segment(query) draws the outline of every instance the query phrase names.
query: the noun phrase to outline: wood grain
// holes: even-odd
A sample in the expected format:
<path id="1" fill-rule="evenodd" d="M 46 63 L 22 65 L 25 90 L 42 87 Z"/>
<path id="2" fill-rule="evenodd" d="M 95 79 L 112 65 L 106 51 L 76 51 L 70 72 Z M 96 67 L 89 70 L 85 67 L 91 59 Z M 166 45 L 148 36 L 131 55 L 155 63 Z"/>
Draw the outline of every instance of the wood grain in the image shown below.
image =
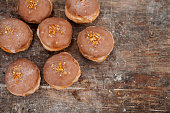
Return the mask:
<path id="1" fill-rule="evenodd" d="M 58 91 L 52 88 L 43 80 L 42 69 L 45 62 L 49 57 L 60 52 L 47 52 L 42 46 L 36 34 L 37 25 L 29 24 L 34 33 L 34 39 L 29 50 L 15 54 L 10 54 L 0 50 L 0 112 L 5 113 L 52 113 L 56 112 L 58 113 L 62 112 L 91 113 L 120 113 L 125 112 L 129 113 L 131 112 L 135 113 L 154 112 L 158 113 L 163 112 L 170 112 L 170 87 L 169 83 L 170 79 L 170 22 L 169 18 L 170 8 L 170 0 L 100 0 L 101 4 L 101 12 L 99 17 L 92 24 L 76 24 L 70 21 L 73 27 L 74 32 L 72 42 L 70 46 L 64 50 L 72 54 L 80 64 L 82 71 L 82 75 L 79 81 L 67 89 Z M 41 71 L 42 80 L 40 89 L 34 94 L 24 97 L 18 97 L 13 95 L 8 92 L 4 81 L 5 71 L 9 64 L 14 60 L 23 57 L 31 60 L 38 65 Z M 92 25 L 103 26 L 110 30 L 114 36 L 115 42 L 115 48 L 109 57 L 102 63 L 96 63 L 83 58 L 81 54 L 79 53 L 76 41 L 78 33 L 87 27 Z M 0 0 L 0 19 L 10 17 L 20 18 L 17 12 L 17 0 Z M 51 16 L 66 18 L 64 11 L 65 0 L 53 0 L 54 9 Z"/>

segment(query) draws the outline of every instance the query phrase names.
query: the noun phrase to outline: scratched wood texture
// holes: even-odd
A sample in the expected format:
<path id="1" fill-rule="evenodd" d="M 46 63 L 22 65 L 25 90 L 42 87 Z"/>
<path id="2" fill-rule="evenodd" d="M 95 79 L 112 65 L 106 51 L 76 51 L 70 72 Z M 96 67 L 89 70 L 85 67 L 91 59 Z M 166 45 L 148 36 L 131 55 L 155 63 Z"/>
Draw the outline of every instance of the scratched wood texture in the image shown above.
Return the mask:
<path id="1" fill-rule="evenodd" d="M 42 46 L 36 34 L 37 25 L 29 24 L 34 33 L 34 39 L 29 49 L 23 52 L 15 54 L 10 54 L 0 50 L 0 113 L 56 113 L 63 113 L 61 112 L 69 113 L 117 113 L 128 112 L 141 113 L 158 112 L 156 113 L 165 112 L 170 112 L 170 87 L 169 83 L 170 79 L 170 14 L 170 0 L 100 0 L 101 6 L 101 12 L 99 17 L 92 24 L 76 24 L 70 21 L 73 27 L 74 32 L 72 42 L 68 48 L 64 50 L 72 54 L 79 62 L 82 70 L 82 74 L 78 82 L 66 89 L 58 91 L 52 88 L 43 80 L 42 69 L 45 62 L 49 57 L 60 52 L 47 52 Z M 38 65 L 41 71 L 41 87 L 34 94 L 24 97 L 18 97 L 13 95 L 8 92 L 4 81 L 5 72 L 8 65 L 14 60 L 23 57 L 31 60 Z M 76 42 L 77 36 L 80 31 L 91 25 L 104 26 L 110 30 L 114 36 L 115 42 L 115 48 L 109 57 L 102 63 L 96 63 L 83 58 L 79 51 Z M 0 0 L 0 19 L 7 17 L 15 17 L 20 19 L 17 12 L 17 0 Z M 51 16 L 66 18 L 64 11 L 65 0 L 54 0 L 54 8 Z"/>

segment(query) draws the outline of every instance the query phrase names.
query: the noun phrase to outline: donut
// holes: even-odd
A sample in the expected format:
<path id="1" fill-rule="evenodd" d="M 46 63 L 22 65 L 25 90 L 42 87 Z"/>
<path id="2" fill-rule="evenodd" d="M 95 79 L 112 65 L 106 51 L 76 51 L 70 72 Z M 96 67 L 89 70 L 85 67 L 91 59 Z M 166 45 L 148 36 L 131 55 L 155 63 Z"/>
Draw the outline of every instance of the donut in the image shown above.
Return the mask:
<path id="1" fill-rule="evenodd" d="M 51 0 L 18 0 L 18 12 L 22 19 L 29 23 L 33 23 L 38 24 L 43 20 L 51 15 L 53 5 L 52 7 L 52 3 Z"/>
<path id="2" fill-rule="evenodd" d="M 0 48 L 5 51 L 9 53 L 17 53 L 21 51 L 23 51 L 29 48 L 29 47 L 31 43 L 33 38 L 33 34 L 32 31 L 28 25 L 22 21 L 15 18 L 9 18 L 5 19 L 2 19 L 0 22 Z"/>
<path id="3" fill-rule="evenodd" d="M 79 50 L 84 57 L 90 60 L 98 62 L 103 62 L 106 58 L 111 52 L 113 50 L 114 44 L 114 40 L 112 34 L 107 30 L 101 27 L 93 26 L 92 27 L 88 27 L 84 30 L 79 33 L 78 37 L 77 42 L 79 49 Z"/>
<path id="4" fill-rule="evenodd" d="M 90 23 L 94 21 L 99 15 L 100 11 L 100 5 L 99 0 L 67 0 L 65 6 L 65 13 L 67 17 L 71 20 L 76 23 Z"/>
<path id="5" fill-rule="evenodd" d="M 63 49 L 69 46 L 71 42 L 72 36 L 72 27 L 70 23 L 66 20 L 62 18 L 61 18 L 51 17 L 53 18 L 48 18 L 41 22 L 38 27 L 37 32 L 37 34 L 44 48 L 49 51 L 58 51 Z"/>
<path id="6" fill-rule="evenodd" d="M 49 58 L 46 62 L 43 69 L 43 73 L 45 81 L 52 87 L 57 90 L 66 88 L 70 86 L 75 82 L 78 81 L 79 78 L 81 74 L 81 72 L 79 64 L 70 54 L 66 52 L 62 52 L 62 53 L 57 54 Z"/>
<path id="7" fill-rule="evenodd" d="M 8 67 L 5 74 L 5 81 L 8 91 L 17 96 L 25 96 L 33 93 L 39 88 L 40 84 L 40 80 L 41 80 L 39 68 L 31 61 L 23 58 L 21 58 L 12 62 Z"/>

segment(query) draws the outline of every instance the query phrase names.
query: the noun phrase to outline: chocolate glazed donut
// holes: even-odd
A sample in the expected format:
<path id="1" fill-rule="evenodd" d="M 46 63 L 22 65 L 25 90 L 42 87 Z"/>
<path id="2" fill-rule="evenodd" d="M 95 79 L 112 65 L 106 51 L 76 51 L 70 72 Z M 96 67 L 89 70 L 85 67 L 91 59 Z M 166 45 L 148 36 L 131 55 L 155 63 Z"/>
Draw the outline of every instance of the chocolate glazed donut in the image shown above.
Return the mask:
<path id="1" fill-rule="evenodd" d="M 4 19 L 0 21 L 0 45 L 1 49 L 2 49 L 7 52 L 11 53 L 15 53 L 26 50 L 27 49 L 28 49 L 31 43 L 33 38 L 33 34 L 32 31 L 27 24 L 20 20 L 13 18 L 6 18 L 8 19 Z"/>
<path id="2" fill-rule="evenodd" d="M 90 23 L 95 20 L 98 16 L 100 12 L 100 7 L 99 0 L 67 0 L 66 2 L 65 9 L 65 13 L 68 18 L 76 23 Z"/>
<path id="3" fill-rule="evenodd" d="M 114 40 L 112 35 L 109 31 L 105 29 L 100 27 L 92 26 L 93 27 L 89 27 L 84 30 L 83 31 L 79 33 L 77 42 L 78 44 L 79 49 L 83 56 L 90 60 L 98 62 L 101 62 L 105 60 L 106 58 L 110 53 L 113 49 L 114 45 Z"/>
<path id="4" fill-rule="evenodd" d="M 51 0 L 18 0 L 18 9 L 19 15 L 20 15 L 22 19 L 29 23 L 33 23 L 38 24 L 43 20 L 49 16 L 50 16 L 52 11 L 52 6 L 53 8 Z"/>
<path id="5" fill-rule="evenodd" d="M 78 80 L 81 74 L 81 72 L 80 67 L 78 63 L 70 54 L 66 52 L 61 52 L 63 53 L 57 54 L 49 58 L 46 62 L 44 66 L 43 72 L 45 81 L 51 86 L 56 89 L 63 89 L 68 87 Z"/>
<path id="6" fill-rule="evenodd" d="M 38 27 L 37 32 L 37 34 L 43 46 L 46 50 L 53 51 L 58 51 L 63 49 L 67 47 L 68 47 L 71 42 L 72 36 L 72 27 L 70 23 L 66 20 L 62 18 L 61 18 L 51 17 L 53 18 L 48 18 L 42 21 Z"/>
<path id="7" fill-rule="evenodd" d="M 25 96 L 33 93 L 39 88 L 40 84 L 41 77 L 40 76 L 40 72 L 37 66 L 32 62 L 26 59 L 22 58 L 14 61 L 9 65 L 7 71 L 6 69 L 5 78 L 5 82 L 8 90 L 13 94 L 17 96 Z"/>

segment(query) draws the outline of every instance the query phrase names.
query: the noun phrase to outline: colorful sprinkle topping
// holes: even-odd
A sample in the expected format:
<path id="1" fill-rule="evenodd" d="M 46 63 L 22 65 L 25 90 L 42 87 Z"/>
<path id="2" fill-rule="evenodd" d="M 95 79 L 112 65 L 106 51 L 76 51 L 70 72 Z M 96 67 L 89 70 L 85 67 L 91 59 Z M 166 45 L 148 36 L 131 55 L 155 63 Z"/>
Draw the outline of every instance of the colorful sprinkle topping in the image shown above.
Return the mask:
<path id="1" fill-rule="evenodd" d="M 28 2 L 28 3 L 27 7 L 31 9 L 36 9 L 36 7 L 38 4 L 38 0 L 34 1 L 35 0 L 24 0 Z"/>
<path id="2" fill-rule="evenodd" d="M 80 0 L 76 1 L 76 5 L 78 2 L 78 1 L 84 5 L 82 6 L 86 6 L 88 4 L 84 1 L 86 0 Z"/>
<path id="3" fill-rule="evenodd" d="M 53 63 L 51 66 L 54 70 L 59 72 L 60 74 L 61 77 L 62 75 L 63 74 L 67 74 L 67 72 L 65 70 L 65 64 L 67 63 L 63 62 L 64 63 L 60 62 L 59 62 L 57 66 L 53 66 L 55 65 Z"/>
<path id="4" fill-rule="evenodd" d="M 4 33 L 6 34 L 11 33 L 9 34 L 14 35 L 14 29 L 12 29 L 12 28 L 5 25 L 5 29 Z"/>
<path id="5" fill-rule="evenodd" d="M 13 71 L 13 73 L 12 74 L 14 79 L 21 79 L 22 73 L 20 72 Z"/>
<path id="6" fill-rule="evenodd" d="M 101 34 L 100 34 L 96 32 L 90 32 L 87 37 L 89 39 L 89 43 L 93 43 L 96 48 L 101 42 L 100 39 L 101 41 Z"/>
<path id="7" fill-rule="evenodd" d="M 63 35 L 63 31 L 62 31 L 60 26 L 58 25 L 50 25 L 49 28 L 49 36 L 51 37 L 57 33 L 58 32 L 62 35 Z"/>
<path id="8" fill-rule="evenodd" d="M 18 81 L 23 79 L 22 75 L 24 74 L 20 72 L 17 66 L 16 66 L 14 67 L 13 68 L 13 72 L 11 73 L 13 77 L 14 80 L 16 80 L 15 83 L 19 83 L 20 82 Z M 21 66 L 18 67 L 21 68 Z"/>
<path id="9" fill-rule="evenodd" d="M 14 35 L 14 31 L 15 33 L 14 29 L 13 29 L 10 27 L 6 25 L 5 25 L 3 29 L 2 30 L 1 32 L 0 30 L 0 35 L 3 34 L 1 35 L 5 34 L 10 35 Z M 10 40 L 13 40 L 12 36 L 11 38 L 10 36 Z"/>

